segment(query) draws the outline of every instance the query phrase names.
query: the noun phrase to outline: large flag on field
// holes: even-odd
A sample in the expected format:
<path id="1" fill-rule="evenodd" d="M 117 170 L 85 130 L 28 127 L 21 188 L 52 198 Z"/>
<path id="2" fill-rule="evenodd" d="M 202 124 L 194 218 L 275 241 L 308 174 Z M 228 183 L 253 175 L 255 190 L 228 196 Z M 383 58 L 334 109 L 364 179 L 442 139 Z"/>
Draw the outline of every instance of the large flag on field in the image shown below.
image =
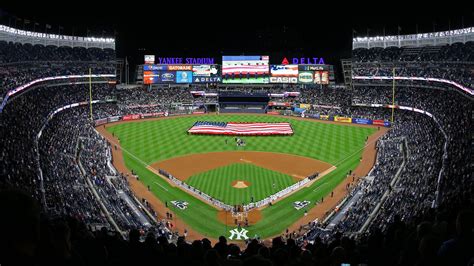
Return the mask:
<path id="1" fill-rule="evenodd" d="M 188 131 L 188 133 L 195 134 L 225 135 L 292 135 L 293 133 L 290 123 L 285 122 L 279 123 L 250 123 L 220 122 L 198 121 Z"/>

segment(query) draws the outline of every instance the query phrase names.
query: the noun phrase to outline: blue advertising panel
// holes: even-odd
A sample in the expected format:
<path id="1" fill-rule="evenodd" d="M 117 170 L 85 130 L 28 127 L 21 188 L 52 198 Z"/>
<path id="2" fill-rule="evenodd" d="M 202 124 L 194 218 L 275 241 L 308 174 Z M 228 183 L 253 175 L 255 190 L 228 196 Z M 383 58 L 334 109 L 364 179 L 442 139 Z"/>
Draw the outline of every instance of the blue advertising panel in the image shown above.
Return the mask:
<path id="1" fill-rule="evenodd" d="M 167 83 L 174 83 L 176 79 L 176 72 L 168 71 L 161 73 L 161 77 L 160 82 Z"/>
<path id="2" fill-rule="evenodd" d="M 167 66 L 165 65 L 144 65 L 143 68 L 144 71 L 162 71 L 167 70 Z"/>
<path id="3" fill-rule="evenodd" d="M 193 79 L 193 72 L 191 71 L 176 71 L 176 83 L 192 83 Z"/>
<path id="4" fill-rule="evenodd" d="M 359 124 L 364 124 L 368 125 L 372 124 L 372 120 L 368 119 L 360 118 L 352 118 L 352 123 Z"/>

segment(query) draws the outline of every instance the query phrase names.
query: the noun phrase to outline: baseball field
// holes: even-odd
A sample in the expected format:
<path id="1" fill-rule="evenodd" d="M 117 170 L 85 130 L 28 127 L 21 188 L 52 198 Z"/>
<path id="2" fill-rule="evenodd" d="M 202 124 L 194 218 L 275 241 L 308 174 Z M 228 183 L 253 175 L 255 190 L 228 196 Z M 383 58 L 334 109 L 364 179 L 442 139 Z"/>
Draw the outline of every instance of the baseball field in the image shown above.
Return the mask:
<path id="1" fill-rule="evenodd" d="M 233 205 L 255 202 L 289 186 L 316 172 L 323 173 L 317 180 L 269 206 L 258 209 L 246 228 L 248 237 L 258 236 L 265 238 L 280 234 L 304 216 L 305 211 L 310 210 L 347 178 L 347 173 L 358 166 L 368 137 L 376 132 L 378 128 L 330 123 L 279 116 L 259 115 L 201 115 L 193 116 L 172 117 L 113 124 L 98 128 L 101 133 L 118 146 L 126 168 L 139 176 L 140 187 L 150 187 L 150 192 L 144 190 L 143 195 L 151 192 L 160 202 L 160 206 L 167 203 L 167 209 L 178 217 L 180 226 L 185 226 L 187 230 L 195 232 L 198 237 L 204 236 L 215 239 L 222 235 L 229 237 L 231 229 L 235 228 L 231 216 L 208 203 L 190 194 L 163 177 L 156 174 L 158 169 L 163 169 L 185 183 L 227 204 Z M 236 146 L 235 136 L 224 136 L 188 135 L 187 130 L 197 121 L 244 122 L 290 122 L 294 132 L 293 136 L 250 136 L 240 137 L 246 142 L 246 146 Z M 310 201 L 309 205 L 298 210 L 293 204 L 298 201 Z M 186 208 L 179 208 L 171 202 L 187 202 Z"/>

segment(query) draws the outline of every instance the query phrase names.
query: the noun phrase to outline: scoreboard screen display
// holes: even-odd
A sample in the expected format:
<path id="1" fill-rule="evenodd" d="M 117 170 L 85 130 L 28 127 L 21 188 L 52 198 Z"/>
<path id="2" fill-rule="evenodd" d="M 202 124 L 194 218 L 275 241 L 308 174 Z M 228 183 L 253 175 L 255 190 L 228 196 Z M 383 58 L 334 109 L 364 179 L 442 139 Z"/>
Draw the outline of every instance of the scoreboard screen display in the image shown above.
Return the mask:
<path id="1" fill-rule="evenodd" d="M 223 56 L 222 63 L 222 83 L 245 83 L 249 84 L 256 83 L 269 83 L 269 78 L 270 74 L 269 67 L 269 56 Z"/>

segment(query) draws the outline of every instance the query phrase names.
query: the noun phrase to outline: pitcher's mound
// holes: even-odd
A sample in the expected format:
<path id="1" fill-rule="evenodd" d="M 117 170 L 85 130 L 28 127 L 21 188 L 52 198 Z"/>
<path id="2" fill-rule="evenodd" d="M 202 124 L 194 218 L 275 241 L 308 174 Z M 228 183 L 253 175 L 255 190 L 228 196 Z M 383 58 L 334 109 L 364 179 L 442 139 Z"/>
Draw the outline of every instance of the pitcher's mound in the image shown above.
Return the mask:
<path id="1" fill-rule="evenodd" d="M 250 182 L 247 181 L 235 180 L 233 181 L 232 182 L 232 187 L 240 189 L 243 188 L 248 188 L 246 187 L 250 186 Z"/>

